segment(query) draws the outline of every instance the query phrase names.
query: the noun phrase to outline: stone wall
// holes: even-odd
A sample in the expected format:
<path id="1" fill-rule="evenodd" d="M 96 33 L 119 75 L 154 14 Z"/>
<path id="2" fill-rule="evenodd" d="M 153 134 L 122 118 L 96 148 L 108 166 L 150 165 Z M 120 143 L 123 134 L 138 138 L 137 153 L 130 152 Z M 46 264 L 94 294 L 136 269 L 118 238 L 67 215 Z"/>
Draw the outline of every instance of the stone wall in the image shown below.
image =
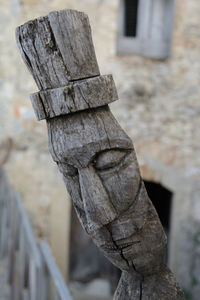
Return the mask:
<path id="1" fill-rule="evenodd" d="M 70 215 L 70 202 L 64 188 L 61 177 L 50 157 L 47 147 L 47 135 L 45 122 L 36 122 L 29 100 L 29 94 L 38 90 L 24 66 L 16 46 L 14 34 L 15 27 L 30 19 L 46 14 L 50 11 L 67 8 L 77 9 L 86 12 L 89 16 L 92 28 L 95 47 L 101 73 L 113 73 L 121 100 L 111 105 L 114 114 L 122 126 L 133 139 L 144 179 L 162 183 L 174 193 L 172 218 L 172 225 L 170 260 L 170 264 L 184 288 L 191 294 L 195 282 L 195 290 L 198 290 L 200 277 L 193 281 L 193 258 L 198 253 L 194 238 L 199 229 L 200 217 L 199 196 L 200 162 L 200 130 L 200 104 L 199 100 L 200 92 L 199 78 L 200 70 L 200 3 L 195 0 L 177 0 L 176 5 L 171 58 L 165 61 L 158 61 L 136 56 L 116 56 L 116 38 L 118 9 L 119 1 L 115 0 L 39 0 L 1 0 L 0 17 L 1 34 L 0 39 L 0 93 L 1 97 L 0 106 L 0 141 L 9 136 L 13 139 L 13 146 L 11 155 L 6 167 L 13 185 L 20 191 L 35 228 L 37 236 L 46 236 L 52 243 L 57 258 L 63 267 L 63 260 L 66 256 L 68 228 Z"/>

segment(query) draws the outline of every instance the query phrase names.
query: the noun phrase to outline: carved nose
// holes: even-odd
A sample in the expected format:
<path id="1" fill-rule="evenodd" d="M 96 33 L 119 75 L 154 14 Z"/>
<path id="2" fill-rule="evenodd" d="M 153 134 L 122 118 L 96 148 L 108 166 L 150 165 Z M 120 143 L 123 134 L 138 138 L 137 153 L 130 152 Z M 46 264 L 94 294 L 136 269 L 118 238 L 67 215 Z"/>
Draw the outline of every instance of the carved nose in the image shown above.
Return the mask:
<path id="1" fill-rule="evenodd" d="M 88 225 L 91 230 L 99 228 L 104 225 L 108 224 L 116 218 L 118 214 L 112 204 L 100 178 L 97 173 L 93 166 L 90 165 L 89 167 L 80 169 L 79 172 L 79 179 L 81 192 Z"/>

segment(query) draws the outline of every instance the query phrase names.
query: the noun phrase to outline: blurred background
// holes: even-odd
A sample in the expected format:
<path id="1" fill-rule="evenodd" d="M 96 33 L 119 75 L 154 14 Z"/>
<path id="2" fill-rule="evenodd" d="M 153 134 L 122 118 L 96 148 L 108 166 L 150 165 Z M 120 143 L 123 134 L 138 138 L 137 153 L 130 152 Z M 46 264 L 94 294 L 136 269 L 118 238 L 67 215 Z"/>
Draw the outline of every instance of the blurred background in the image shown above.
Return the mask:
<path id="1" fill-rule="evenodd" d="M 0 160 L 4 165 L 12 185 L 20 194 L 32 225 L 37 239 L 45 238 L 49 243 L 57 263 L 64 277 L 69 281 L 77 296 L 80 291 L 93 295 L 100 288 L 100 300 L 109 298 L 116 286 L 120 273 L 104 259 L 82 230 L 71 207 L 71 203 L 56 165 L 51 159 L 48 149 L 47 131 L 45 121 L 37 122 L 29 99 L 29 94 L 37 91 L 37 87 L 22 60 L 15 39 L 15 28 L 28 20 L 45 15 L 51 11 L 69 8 L 85 12 L 89 16 L 98 63 L 102 74 L 113 74 L 120 100 L 111 105 L 111 110 L 121 125 L 133 140 L 143 178 L 150 196 L 157 210 L 168 237 L 168 264 L 176 276 L 188 299 L 200 299 L 200 98 L 200 2 L 191 0 L 142 0 L 0 0 Z M 91 296 L 95 300 L 98 296 Z"/>

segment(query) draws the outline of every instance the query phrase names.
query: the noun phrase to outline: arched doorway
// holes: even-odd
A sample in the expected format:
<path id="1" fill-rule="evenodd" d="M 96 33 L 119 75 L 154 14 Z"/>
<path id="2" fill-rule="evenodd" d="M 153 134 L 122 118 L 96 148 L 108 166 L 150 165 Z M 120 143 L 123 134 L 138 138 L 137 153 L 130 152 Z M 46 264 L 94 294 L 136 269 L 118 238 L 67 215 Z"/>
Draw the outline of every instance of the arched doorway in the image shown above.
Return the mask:
<path id="1" fill-rule="evenodd" d="M 150 181 L 145 181 L 144 179 L 144 182 L 148 195 L 152 202 L 159 216 L 161 222 L 163 226 L 168 239 L 168 245 L 167 249 L 168 249 L 169 249 L 170 237 L 170 223 L 171 213 L 172 201 L 173 193 L 165 187 L 159 183 L 154 182 Z M 167 250 L 167 254 L 168 254 L 168 250 Z"/>

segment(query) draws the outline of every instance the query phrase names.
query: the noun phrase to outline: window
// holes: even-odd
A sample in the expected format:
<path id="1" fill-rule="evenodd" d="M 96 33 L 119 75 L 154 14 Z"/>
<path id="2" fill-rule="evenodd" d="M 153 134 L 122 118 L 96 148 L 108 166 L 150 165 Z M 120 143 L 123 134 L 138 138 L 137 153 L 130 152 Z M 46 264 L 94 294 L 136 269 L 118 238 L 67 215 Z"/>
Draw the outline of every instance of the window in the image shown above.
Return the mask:
<path id="1" fill-rule="evenodd" d="M 173 26 L 173 20 L 174 0 L 120 0 L 117 46 L 117 52 L 120 54 L 132 54 L 161 59 L 167 58 L 170 54 L 172 30 Z"/>
<path id="2" fill-rule="evenodd" d="M 137 30 L 137 26 L 138 8 L 138 4 L 139 0 L 125 0 L 124 15 L 124 30 L 125 36 L 129 37 L 136 37 Z"/>

